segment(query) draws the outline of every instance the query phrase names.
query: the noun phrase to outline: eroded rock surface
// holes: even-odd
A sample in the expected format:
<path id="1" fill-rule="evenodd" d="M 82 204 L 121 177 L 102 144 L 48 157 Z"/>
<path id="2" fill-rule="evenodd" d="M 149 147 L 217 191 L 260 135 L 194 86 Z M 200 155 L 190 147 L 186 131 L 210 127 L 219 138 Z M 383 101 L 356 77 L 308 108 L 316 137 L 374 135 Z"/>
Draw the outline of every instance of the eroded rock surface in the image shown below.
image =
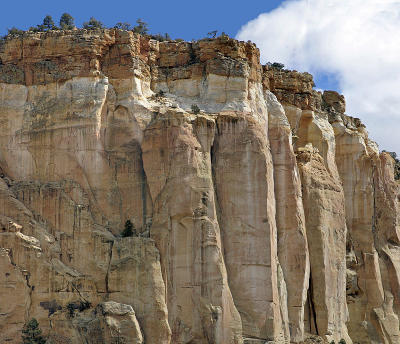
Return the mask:
<path id="1" fill-rule="evenodd" d="M 334 91 L 316 92 L 311 74 L 260 66 L 256 45 L 222 37 L 191 42 L 159 42 L 123 30 L 29 33 L 0 41 L 0 342 L 19 343 L 21 326 L 33 317 L 37 319 L 44 334 L 53 343 L 221 344 L 330 342 L 345 339 L 347 343 L 400 343 L 400 186 L 394 178 L 394 162 L 388 153 L 380 153 L 359 119 L 345 115 L 345 98 Z M 121 238 L 120 234 L 127 219 L 133 224 L 134 237 Z M 197 105 L 201 112 L 193 114 L 192 105 Z"/>

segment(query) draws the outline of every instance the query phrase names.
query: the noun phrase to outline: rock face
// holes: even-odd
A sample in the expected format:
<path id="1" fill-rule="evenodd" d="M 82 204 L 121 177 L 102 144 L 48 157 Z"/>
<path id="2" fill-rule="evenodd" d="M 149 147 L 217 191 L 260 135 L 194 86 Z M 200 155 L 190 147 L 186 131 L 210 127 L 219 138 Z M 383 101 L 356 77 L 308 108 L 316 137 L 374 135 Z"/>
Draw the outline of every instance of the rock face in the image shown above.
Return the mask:
<path id="1" fill-rule="evenodd" d="M 315 92 L 311 74 L 260 66 L 257 47 L 225 37 L 194 42 L 159 42 L 123 30 L 84 31 L 27 33 L 0 42 L 0 342 L 19 343 L 21 327 L 34 316 L 50 343 L 81 343 L 212 344 L 333 342 L 360 343 L 400 343 L 400 185 L 394 178 L 394 161 L 388 153 L 380 153 L 375 143 L 370 140 L 360 120 L 345 115 L 345 98 L 333 91 Z M 134 237 L 120 236 L 127 219 L 134 225 Z M 194 113 L 191 105 L 197 105 L 201 111 Z"/>

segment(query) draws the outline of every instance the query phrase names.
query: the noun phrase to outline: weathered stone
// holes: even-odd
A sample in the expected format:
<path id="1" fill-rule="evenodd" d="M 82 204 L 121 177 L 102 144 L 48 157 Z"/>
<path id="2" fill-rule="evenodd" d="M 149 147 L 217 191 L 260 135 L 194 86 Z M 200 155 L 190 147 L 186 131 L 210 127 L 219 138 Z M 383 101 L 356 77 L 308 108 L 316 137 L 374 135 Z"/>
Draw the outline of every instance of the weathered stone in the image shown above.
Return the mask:
<path id="1" fill-rule="evenodd" d="M 394 162 L 388 153 L 379 153 L 360 120 L 346 115 L 344 97 L 333 91 L 315 92 L 311 74 L 259 65 L 259 50 L 252 43 L 239 42 L 226 36 L 194 42 L 158 41 L 127 31 L 114 29 L 57 31 L 25 34 L 0 41 L 0 342 L 20 343 L 20 329 L 34 316 L 50 343 L 135 343 L 164 344 L 323 343 L 345 339 L 346 343 L 399 343 L 400 285 L 400 186 L 394 179 Z M 120 236 L 127 219 L 133 224 L 135 237 Z"/>

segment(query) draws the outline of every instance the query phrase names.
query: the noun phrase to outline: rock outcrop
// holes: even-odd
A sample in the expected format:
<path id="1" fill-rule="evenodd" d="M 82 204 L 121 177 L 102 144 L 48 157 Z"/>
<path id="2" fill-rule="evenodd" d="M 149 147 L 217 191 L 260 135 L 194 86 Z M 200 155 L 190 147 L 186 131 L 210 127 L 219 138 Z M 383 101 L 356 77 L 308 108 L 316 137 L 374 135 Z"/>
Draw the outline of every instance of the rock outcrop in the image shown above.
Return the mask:
<path id="1" fill-rule="evenodd" d="M 261 66 L 256 45 L 222 37 L 191 42 L 160 42 L 126 31 L 114 29 L 29 33 L 0 40 L 0 342 L 19 343 L 23 324 L 35 317 L 50 343 L 236 344 L 338 342 L 343 339 L 348 343 L 400 343 L 400 184 L 394 177 L 395 162 L 388 153 L 380 153 L 359 119 L 345 115 L 345 98 L 333 91 L 316 92 L 310 74 Z M 120 237 L 127 219 L 134 225 L 134 237 Z"/>

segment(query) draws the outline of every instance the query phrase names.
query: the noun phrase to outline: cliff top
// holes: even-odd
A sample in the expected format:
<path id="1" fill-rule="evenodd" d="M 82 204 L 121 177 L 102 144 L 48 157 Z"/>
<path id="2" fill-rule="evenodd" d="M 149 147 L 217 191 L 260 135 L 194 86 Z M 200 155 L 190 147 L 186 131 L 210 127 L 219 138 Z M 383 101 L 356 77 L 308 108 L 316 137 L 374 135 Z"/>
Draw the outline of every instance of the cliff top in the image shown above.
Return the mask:
<path id="1" fill-rule="evenodd" d="M 307 73 L 302 73 L 275 68 L 267 65 L 261 67 L 259 50 L 254 43 L 235 40 L 225 35 L 214 38 L 205 38 L 190 42 L 180 40 L 158 41 L 147 35 L 141 35 L 130 31 L 112 28 L 114 29 L 97 29 L 93 30 L 83 29 L 37 32 L 27 31 L 20 34 L 11 34 L 0 40 L 0 65 L 4 74 L 4 65 L 12 65 L 16 66 L 44 61 L 50 61 L 59 60 L 65 63 L 68 57 L 76 55 L 98 57 L 104 56 L 113 48 L 118 47 L 120 55 L 129 55 L 139 58 L 149 64 L 156 64 L 160 67 L 171 68 L 202 62 L 217 58 L 226 58 L 246 62 L 258 72 L 270 73 L 274 71 L 277 75 L 281 75 L 280 79 L 287 79 L 287 75 L 293 80 L 298 79 L 309 91 L 314 84 L 312 76 Z M 11 83 L 21 83 L 22 80 L 16 80 L 4 79 L 2 74 L 2 82 Z"/>
<path id="2" fill-rule="evenodd" d="M 111 29 L 92 29 L 56 30 L 41 32 L 28 31 L 18 34 L 11 34 L 0 40 L 0 82 L 12 84 L 28 85 L 41 85 L 53 82 L 62 82 L 75 77 L 106 76 L 110 79 L 135 76 L 150 80 L 172 80 L 202 78 L 204 73 L 235 77 L 245 77 L 250 81 L 262 82 L 264 88 L 273 92 L 281 103 L 297 106 L 303 109 L 320 110 L 344 116 L 345 110 L 345 100 L 343 96 L 334 91 L 317 92 L 313 89 L 315 85 L 312 74 L 285 69 L 269 64 L 261 65 L 259 50 L 254 43 L 235 40 L 225 35 L 214 38 L 205 38 L 195 41 L 171 40 L 159 41 L 148 35 L 141 35 L 132 31 L 113 28 Z M 363 126 L 359 120 L 345 115 L 345 121 L 355 127 Z"/>

